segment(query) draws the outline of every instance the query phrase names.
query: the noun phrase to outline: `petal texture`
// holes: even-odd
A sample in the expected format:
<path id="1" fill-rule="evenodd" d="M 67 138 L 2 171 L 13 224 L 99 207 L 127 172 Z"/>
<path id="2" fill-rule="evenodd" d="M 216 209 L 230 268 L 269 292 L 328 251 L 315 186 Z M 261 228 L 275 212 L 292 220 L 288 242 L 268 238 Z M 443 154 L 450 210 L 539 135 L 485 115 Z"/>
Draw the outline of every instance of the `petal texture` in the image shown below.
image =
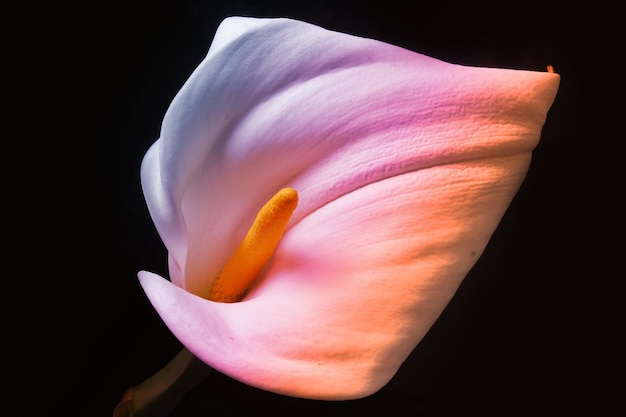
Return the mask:
<path id="1" fill-rule="evenodd" d="M 147 153 L 142 166 L 142 181 L 149 210 L 170 254 L 170 282 L 146 271 L 139 278 L 150 300 L 170 329 L 192 352 L 213 367 L 251 385 L 288 395 L 324 399 L 360 398 L 382 388 L 435 321 L 485 247 L 524 177 L 559 85 L 558 74 L 472 67 L 450 64 L 374 40 L 355 37 L 289 19 L 228 18 L 219 28 L 206 58 L 182 88 L 164 118 L 161 137 Z M 247 231 L 260 207 L 281 187 L 297 188 L 301 200 L 275 255 L 244 302 L 228 304 L 210 302 L 195 295 L 209 286 Z"/>

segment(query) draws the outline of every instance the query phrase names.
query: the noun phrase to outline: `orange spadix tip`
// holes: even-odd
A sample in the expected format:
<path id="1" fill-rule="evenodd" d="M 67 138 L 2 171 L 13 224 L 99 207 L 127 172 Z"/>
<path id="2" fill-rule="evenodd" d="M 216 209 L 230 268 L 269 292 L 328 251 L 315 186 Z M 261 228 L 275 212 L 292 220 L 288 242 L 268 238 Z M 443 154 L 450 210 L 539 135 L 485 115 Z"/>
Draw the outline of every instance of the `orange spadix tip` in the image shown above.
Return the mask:
<path id="1" fill-rule="evenodd" d="M 247 234 L 235 252 L 223 268 L 210 291 L 209 300 L 221 302 L 234 302 L 239 301 L 244 297 L 252 283 L 274 252 L 285 231 L 288 222 L 298 203 L 298 192 L 292 188 L 283 188 L 277 193 L 262 207 Z"/>
<path id="2" fill-rule="evenodd" d="M 550 73 L 554 73 L 554 67 L 551 65 L 547 65 L 547 71 Z"/>

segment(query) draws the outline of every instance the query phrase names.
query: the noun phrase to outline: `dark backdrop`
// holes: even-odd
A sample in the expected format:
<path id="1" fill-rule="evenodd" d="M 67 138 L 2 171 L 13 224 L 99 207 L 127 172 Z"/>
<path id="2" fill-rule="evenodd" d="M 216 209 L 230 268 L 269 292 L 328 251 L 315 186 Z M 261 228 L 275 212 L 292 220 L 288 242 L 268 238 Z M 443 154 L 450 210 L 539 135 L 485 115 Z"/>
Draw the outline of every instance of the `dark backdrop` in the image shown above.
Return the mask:
<path id="1" fill-rule="evenodd" d="M 602 410 L 621 396 L 617 336 L 623 332 L 617 285 L 624 277 L 624 269 L 617 269 L 623 248 L 619 195 L 623 186 L 618 154 L 625 131 L 615 129 L 624 116 L 621 92 L 625 80 L 618 59 L 624 52 L 622 15 L 599 2 L 581 3 L 560 1 L 400 2 L 396 0 L 355 2 L 311 1 L 140 1 L 96 6 L 90 16 L 98 16 L 96 62 L 83 88 L 100 87 L 83 105 L 97 107 L 105 119 L 92 130 L 104 131 L 108 162 L 102 145 L 96 153 L 106 158 L 99 175 L 107 175 L 97 204 L 80 209 L 92 213 L 77 226 L 86 230 L 87 239 L 72 243 L 95 256 L 92 264 L 81 271 L 52 270 L 64 283 L 54 287 L 61 293 L 52 308 L 30 323 L 24 333 L 35 334 L 34 353 L 21 366 L 9 400 L 28 416 L 62 415 L 88 417 L 110 416 L 123 391 L 157 370 L 182 347 L 167 330 L 139 287 L 135 273 L 143 268 L 166 274 L 166 253 L 145 207 L 139 181 L 139 166 L 144 152 L 159 135 L 160 122 L 172 98 L 206 53 L 218 23 L 229 15 L 295 17 L 330 29 L 378 39 L 447 61 L 469 65 L 542 70 L 550 63 L 563 78 L 526 180 L 486 250 L 440 318 L 388 385 L 370 397 L 355 401 L 329 403 L 287 398 L 251 388 L 215 372 L 189 395 L 170 416 L 348 416 L 365 414 L 383 416 L 508 416 L 589 414 L 606 415 Z M 615 374 L 616 383 L 607 380 L 606 374 Z"/>

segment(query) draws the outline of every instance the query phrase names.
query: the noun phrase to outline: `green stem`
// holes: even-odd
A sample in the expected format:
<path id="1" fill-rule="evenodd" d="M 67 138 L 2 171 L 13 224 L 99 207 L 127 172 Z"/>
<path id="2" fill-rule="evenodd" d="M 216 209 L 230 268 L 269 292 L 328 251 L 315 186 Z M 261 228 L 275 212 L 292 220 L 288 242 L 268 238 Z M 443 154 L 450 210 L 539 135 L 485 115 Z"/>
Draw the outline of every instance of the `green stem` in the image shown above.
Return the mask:
<path id="1" fill-rule="evenodd" d="M 166 366 L 140 384 L 129 388 L 124 394 L 120 402 L 116 407 L 113 413 L 113 417 L 161 417 L 174 408 L 190 390 L 207 377 L 211 368 L 192 354 L 189 350 L 183 348 Z"/>

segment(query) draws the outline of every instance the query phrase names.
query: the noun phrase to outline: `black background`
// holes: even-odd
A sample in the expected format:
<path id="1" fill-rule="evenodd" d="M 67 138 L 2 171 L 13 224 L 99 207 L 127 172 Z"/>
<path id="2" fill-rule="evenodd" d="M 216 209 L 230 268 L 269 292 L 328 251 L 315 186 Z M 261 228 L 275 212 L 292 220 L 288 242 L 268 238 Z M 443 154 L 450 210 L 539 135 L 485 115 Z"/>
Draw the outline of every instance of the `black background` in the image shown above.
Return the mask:
<path id="1" fill-rule="evenodd" d="M 187 396 L 170 416 L 265 416 L 310 415 L 449 416 L 604 415 L 623 393 L 618 337 L 623 331 L 618 285 L 625 277 L 620 265 L 623 251 L 620 200 L 624 183 L 618 155 L 625 131 L 616 129 L 625 113 L 619 89 L 624 85 L 622 65 L 624 25 L 621 13 L 599 2 L 581 3 L 558 1 L 427 2 L 237 1 L 180 1 L 109 3 L 94 7 L 71 38 L 77 43 L 83 36 L 94 60 L 68 69 L 86 98 L 77 103 L 102 118 L 82 133 L 86 136 L 106 135 L 96 146 L 75 149 L 79 160 L 98 160 L 86 171 L 82 163 L 72 173 L 73 193 L 80 194 L 85 187 L 79 179 L 104 178 L 94 198 L 66 205 L 73 228 L 82 231 L 60 250 L 73 261 L 43 264 L 48 274 L 28 301 L 44 306 L 34 319 L 20 318 L 11 346 L 25 354 L 14 377 L 8 401 L 25 415 L 110 416 L 123 391 L 163 366 L 181 347 L 153 310 L 137 282 L 136 272 L 143 269 L 166 273 L 166 253 L 147 212 L 139 183 L 139 166 L 145 150 L 158 138 L 161 119 L 173 96 L 202 59 L 222 18 L 233 15 L 293 17 L 335 30 L 389 42 L 442 60 L 469 65 L 540 70 L 551 64 L 562 77 L 560 91 L 549 114 L 527 178 L 484 253 L 438 321 L 388 385 L 367 399 L 343 402 L 319 402 L 283 397 L 251 388 L 216 372 Z"/>

